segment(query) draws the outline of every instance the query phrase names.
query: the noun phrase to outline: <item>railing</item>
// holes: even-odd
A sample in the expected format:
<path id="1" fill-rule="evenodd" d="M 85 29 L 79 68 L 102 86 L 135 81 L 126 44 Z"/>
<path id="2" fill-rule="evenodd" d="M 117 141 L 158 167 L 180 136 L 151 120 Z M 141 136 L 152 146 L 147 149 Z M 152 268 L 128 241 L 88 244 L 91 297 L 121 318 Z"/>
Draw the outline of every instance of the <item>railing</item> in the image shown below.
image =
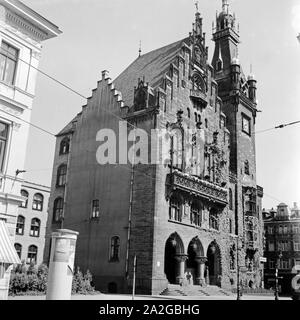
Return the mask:
<path id="1" fill-rule="evenodd" d="M 180 189 L 189 192 L 191 191 L 195 193 L 200 197 L 210 200 L 212 200 L 220 204 L 225 205 L 227 204 L 227 200 L 228 192 L 226 188 L 223 188 L 210 182 L 205 181 L 190 175 L 182 173 L 178 171 L 173 172 L 173 173 L 168 175 L 168 180 L 171 186 L 176 189 Z"/>

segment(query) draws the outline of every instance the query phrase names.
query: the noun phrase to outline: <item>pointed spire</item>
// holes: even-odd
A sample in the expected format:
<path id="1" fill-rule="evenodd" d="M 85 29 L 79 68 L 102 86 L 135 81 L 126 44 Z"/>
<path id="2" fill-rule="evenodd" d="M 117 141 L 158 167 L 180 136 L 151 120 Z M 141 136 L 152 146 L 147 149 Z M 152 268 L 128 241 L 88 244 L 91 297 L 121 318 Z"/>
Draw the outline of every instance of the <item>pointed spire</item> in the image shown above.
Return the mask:
<path id="1" fill-rule="evenodd" d="M 229 5 L 228 0 L 222 0 L 222 9 L 224 13 L 228 14 L 229 12 Z"/>

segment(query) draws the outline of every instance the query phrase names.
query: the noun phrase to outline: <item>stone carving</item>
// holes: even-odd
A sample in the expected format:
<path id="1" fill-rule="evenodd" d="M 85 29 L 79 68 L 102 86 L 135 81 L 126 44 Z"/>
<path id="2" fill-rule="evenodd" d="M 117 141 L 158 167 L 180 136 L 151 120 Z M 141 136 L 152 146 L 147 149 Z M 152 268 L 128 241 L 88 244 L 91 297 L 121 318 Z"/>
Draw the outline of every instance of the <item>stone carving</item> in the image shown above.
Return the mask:
<path id="1" fill-rule="evenodd" d="M 182 173 L 178 171 L 173 171 L 171 178 L 171 182 L 174 187 L 181 188 L 193 192 L 202 197 L 211 199 L 221 204 L 227 204 L 227 190 L 214 184 L 186 174 Z"/>

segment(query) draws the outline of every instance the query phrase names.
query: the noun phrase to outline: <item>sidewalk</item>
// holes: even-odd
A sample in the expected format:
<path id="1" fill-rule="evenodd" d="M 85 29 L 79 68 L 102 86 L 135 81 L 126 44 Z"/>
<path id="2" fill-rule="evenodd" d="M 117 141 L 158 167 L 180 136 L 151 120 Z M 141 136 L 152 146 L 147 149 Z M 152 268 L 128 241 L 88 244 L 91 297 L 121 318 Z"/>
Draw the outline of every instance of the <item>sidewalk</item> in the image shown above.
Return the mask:
<path id="1" fill-rule="evenodd" d="M 206 301 L 213 300 L 236 300 L 236 295 L 230 296 L 173 296 L 175 297 L 169 296 L 156 296 L 136 295 L 134 300 L 197 300 L 201 301 L 202 300 Z M 132 300 L 132 296 L 128 295 L 114 294 L 116 295 L 108 294 L 101 294 L 97 295 L 73 295 L 71 300 L 94 300 L 98 301 L 117 300 Z M 252 300 L 267 301 L 274 300 L 274 296 L 250 295 L 243 295 L 241 300 Z M 9 297 L 9 300 L 44 300 L 47 298 L 44 296 L 18 296 L 14 297 Z M 279 297 L 279 300 L 293 300 L 289 297 Z"/>

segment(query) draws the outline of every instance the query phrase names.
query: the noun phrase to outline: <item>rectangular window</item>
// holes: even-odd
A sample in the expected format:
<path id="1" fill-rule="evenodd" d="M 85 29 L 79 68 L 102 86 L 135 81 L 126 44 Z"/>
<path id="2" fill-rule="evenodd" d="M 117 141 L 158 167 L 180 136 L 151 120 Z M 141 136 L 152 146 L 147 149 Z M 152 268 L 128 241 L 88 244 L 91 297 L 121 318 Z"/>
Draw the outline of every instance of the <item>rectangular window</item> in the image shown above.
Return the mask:
<path id="1" fill-rule="evenodd" d="M 295 262 L 295 266 L 298 265 L 300 265 L 300 259 L 296 259 Z"/>
<path id="2" fill-rule="evenodd" d="M 286 234 L 288 233 L 288 228 L 289 227 L 285 226 L 283 228 L 283 233 Z"/>
<path id="3" fill-rule="evenodd" d="M 275 262 L 272 260 L 270 260 L 269 263 L 269 269 L 275 269 Z"/>
<path id="4" fill-rule="evenodd" d="M 268 227 L 268 234 L 273 234 L 273 227 Z"/>
<path id="5" fill-rule="evenodd" d="M 300 243 L 298 242 L 294 242 L 294 251 L 300 251 Z"/>
<path id="6" fill-rule="evenodd" d="M 294 234 L 298 234 L 299 232 L 299 225 L 293 225 L 293 232 Z"/>
<path id="7" fill-rule="evenodd" d="M 269 241 L 268 243 L 268 247 L 269 251 L 274 251 L 275 249 L 274 241 Z"/>
<path id="8" fill-rule="evenodd" d="M 92 218 L 99 218 L 100 214 L 100 205 L 99 200 L 93 200 L 92 203 Z"/>
<path id="9" fill-rule="evenodd" d="M 242 114 L 242 131 L 247 134 L 250 135 L 251 135 L 251 119 L 245 115 Z"/>
<path id="10" fill-rule="evenodd" d="M 19 50 L 13 47 L 9 44 L 3 41 L 1 45 L 0 56 L 0 80 L 8 84 L 13 85 L 15 80 Z"/>
<path id="11" fill-rule="evenodd" d="M 3 169 L 4 165 L 5 155 L 7 145 L 8 135 L 8 125 L 2 122 L 0 122 L 0 171 L 3 172 L 4 168 Z"/>
<path id="12" fill-rule="evenodd" d="M 279 268 L 282 269 L 289 269 L 290 267 L 290 261 L 288 260 L 280 260 Z"/>

